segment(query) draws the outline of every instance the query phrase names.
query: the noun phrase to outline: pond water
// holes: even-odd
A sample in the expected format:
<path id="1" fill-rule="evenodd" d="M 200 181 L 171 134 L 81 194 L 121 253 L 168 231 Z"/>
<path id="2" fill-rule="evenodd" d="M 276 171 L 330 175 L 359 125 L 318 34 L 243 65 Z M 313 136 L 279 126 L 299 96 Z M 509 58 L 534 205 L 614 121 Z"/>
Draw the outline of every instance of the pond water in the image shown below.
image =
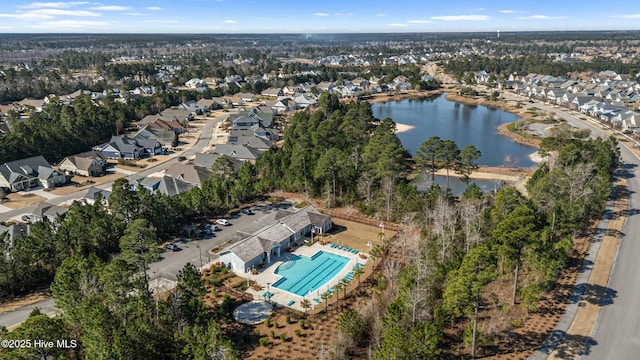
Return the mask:
<path id="1" fill-rule="evenodd" d="M 391 118 L 394 122 L 413 126 L 413 129 L 397 134 L 404 147 L 413 155 L 423 142 L 432 136 L 438 136 L 442 139 L 453 139 L 460 148 L 473 144 L 481 151 L 482 155 L 477 163 L 488 166 L 503 166 L 508 157 L 518 167 L 528 167 L 536 165 L 529 157 L 537 149 L 516 143 L 506 137 L 497 134 L 497 127 L 502 124 L 518 120 L 517 116 L 502 110 L 479 106 L 464 105 L 446 100 L 443 94 L 438 96 L 421 99 L 411 99 L 382 103 L 376 103 L 372 105 L 373 116 L 379 119 Z"/>
<path id="2" fill-rule="evenodd" d="M 485 193 L 495 191 L 506 185 L 513 185 L 509 183 L 499 180 L 482 180 L 472 179 L 469 184 L 473 183 L 479 186 L 482 192 Z M 467 186 L 460 178 L 449 176 L 449 188 L 453 196 L 458 196 L 463 193 Z M 429 190 L 432 183 L 430 175 L 423 174 L 413 182 L 419 192 L 425 192 Z M 437 175 L 435 178 L 435 184 L 439 185 L 443 191 L 446 187 L 446 176 L 441 176 Z"/>

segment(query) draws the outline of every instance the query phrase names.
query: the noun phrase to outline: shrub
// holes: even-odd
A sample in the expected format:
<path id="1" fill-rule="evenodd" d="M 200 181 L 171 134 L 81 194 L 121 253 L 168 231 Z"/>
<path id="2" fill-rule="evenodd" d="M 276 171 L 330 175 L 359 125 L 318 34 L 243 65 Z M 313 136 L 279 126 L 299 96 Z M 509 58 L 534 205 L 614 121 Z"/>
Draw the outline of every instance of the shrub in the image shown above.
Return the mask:
<path id="1" fill-rule="evenodd" d="M 270 337 L 274 339 L 276 338 L 275 332 L 276 331 L 272 330 L 270 332 Z"/>
<path id="2" fill-rule="evenodd" d="M 299 329 L 296 329 L 295 332 L 296 336 L 301 337 L 302 333 L 303 332 Z"/>
<path id="3" fill-rule="evenodd" d="M 302 318 L 299 322 L 299 325 L 301 329 L 304 329 L 305 325 L 304 321 Z"/>
<path id="4" fill-rule="evenodd" d="M 275 328 L 279 328 L 279 325 L 277 321 L 274 321 L 273 325 Z"/>
<path id="5" fill-rule="evenodd" d="M 270 318 L 266 318 L 264 321 L 265 328 L 266 327 L 271 327 L 271 325 Z"/>
<path id="6" fill-rule="evenodd" d="M 283 340 L 283 342 L 286 341 L 287 335 L 286 337 L 286 333 L 281 333 L 279 336 L 282 342 Z"/>
<path id="7" fill-rule="evenodd" d="M 266 347 L 268 345 L 269 341 L 267 337 L 261 337 L 259 340 L 259 344 L 264 347 Z"/>
<path id="8" fill-rule="evenodd" d="M 292 323 L 291 322 L 290 315 L 286 315 L 285 318 L 285 322 L 288 324 Z"/>

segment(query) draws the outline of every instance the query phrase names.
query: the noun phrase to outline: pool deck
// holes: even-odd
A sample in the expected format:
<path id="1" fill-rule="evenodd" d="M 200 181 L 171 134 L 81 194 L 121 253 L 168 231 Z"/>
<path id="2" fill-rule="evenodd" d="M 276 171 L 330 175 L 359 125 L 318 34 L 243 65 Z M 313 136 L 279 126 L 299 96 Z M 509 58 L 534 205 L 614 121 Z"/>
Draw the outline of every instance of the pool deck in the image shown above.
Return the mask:
<path id="1" fill-rule="evenodd" d="M 243 273 L 235 273 L 239 276 L 256 282 L 263 287 L 258 291 L 248 288 L 246 292 L 252 294 L 255 300 L 266 300 L 263 295 L 267 291 L 272 293 L 271 301 L 279 306 L 291 308 L 300 311 L 305 311 L 299 304 L 303 297 L 280 289 L 276 287 L 266 284 L 273 284 L 283 277 L 274 273 L 278 266 L 287 261 L 290 255 L 298 255 L 311 257 L 321 250 L 348 258 L 349 260 L 342 270 L 319 289 L 314 290 L 311 294 L 305 297 L 311 304 L 311 309 L 319 305 L 323 302 L 321 295 L 335 285 L 352 271 L 354 266 L 358 263 L 365 265 L 369 258 L 368 253 L 366 260 L 361 258 L 356 254 L 336 248 L 332 248 L 330 244 L 322 245 L 318 242 L 310 246 L 301 246 L 297 248 L 291 253 L 285 253 L 281 256 L 273 259 L 272 263 L 268 267 L 257 274 Z M 293 305 L 288 305 L 293 301 Z M 318 299 L 321 303 L 314 300 Z"/>

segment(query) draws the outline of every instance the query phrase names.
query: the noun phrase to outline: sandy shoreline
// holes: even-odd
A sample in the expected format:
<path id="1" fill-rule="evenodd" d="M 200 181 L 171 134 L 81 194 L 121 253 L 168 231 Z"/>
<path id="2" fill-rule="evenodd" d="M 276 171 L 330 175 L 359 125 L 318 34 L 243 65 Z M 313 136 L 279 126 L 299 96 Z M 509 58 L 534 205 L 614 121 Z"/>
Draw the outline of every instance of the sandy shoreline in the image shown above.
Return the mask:
<path id="1" fill-rule="evenodd" d="M 398 123 L 396 123 L 396 133 L 401 133 L 409 131 L 416 128 L 414 127 L 416 126 L 406 124 Z"/>

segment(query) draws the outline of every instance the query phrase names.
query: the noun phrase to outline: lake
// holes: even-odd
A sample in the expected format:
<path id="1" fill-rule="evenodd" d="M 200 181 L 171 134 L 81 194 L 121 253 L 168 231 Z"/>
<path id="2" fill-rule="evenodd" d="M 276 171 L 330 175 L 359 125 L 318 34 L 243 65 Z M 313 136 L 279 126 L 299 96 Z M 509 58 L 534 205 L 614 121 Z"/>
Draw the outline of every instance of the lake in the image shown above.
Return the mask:
<path id="1" fill-rule="evenodd" d="M 504 164 L 507 156 L 516 161 L 516 167 L 530 167 L 536 165 L 528 156 L 538 151 L 534 148 L 515 143 L 508 138 L 497 134 L 497 126 L 518 120 L 517 116 L 502 110 L 479 106 L 464 105 L 446 100 L 443 94 L 438 96 L 421 99 L 411 99 L 382 103 L 376 103 L 372 105 L 373 116 L 381 120 L 389 116 L 394 122 L 414 126 L 411 130 L 397 134 L 404 147 L 413 155 L 423 142 L 432 136 L 438 136 L 442 139 L 453 139 L 460 148 L 473 144 L 481 151 L 482 155 L 477 163 L 488 166 L 500 166 Z"/>

